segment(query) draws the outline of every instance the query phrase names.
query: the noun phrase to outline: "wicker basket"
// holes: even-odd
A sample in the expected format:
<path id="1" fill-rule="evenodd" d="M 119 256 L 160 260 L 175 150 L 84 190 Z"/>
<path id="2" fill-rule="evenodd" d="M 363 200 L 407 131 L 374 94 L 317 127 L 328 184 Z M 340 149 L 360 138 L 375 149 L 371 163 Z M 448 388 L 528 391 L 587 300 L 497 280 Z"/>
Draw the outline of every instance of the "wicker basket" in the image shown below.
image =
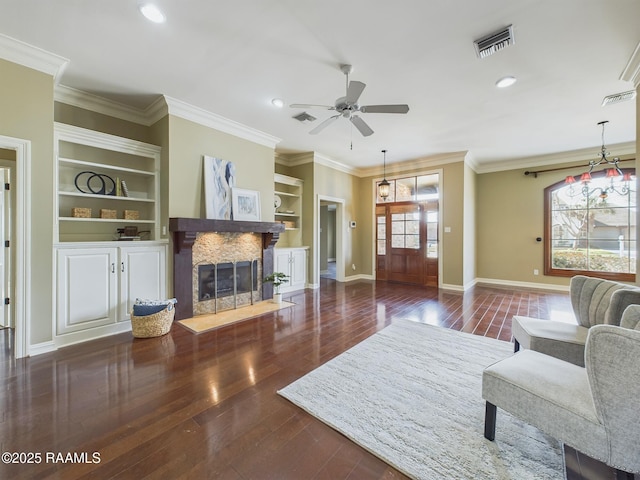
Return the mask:
<path id="1" fill-rule="evenodd" d="M 131 323 L 133 336 L 137 338 L 148 338 L 161 336 L 166 334 L 170 331 L 175 315 L 175 309 L 173 305 L 166 306 L 166 308 L 159 312 L 154 314 L 143 316 L 136 316 L 131 313 Z"/>

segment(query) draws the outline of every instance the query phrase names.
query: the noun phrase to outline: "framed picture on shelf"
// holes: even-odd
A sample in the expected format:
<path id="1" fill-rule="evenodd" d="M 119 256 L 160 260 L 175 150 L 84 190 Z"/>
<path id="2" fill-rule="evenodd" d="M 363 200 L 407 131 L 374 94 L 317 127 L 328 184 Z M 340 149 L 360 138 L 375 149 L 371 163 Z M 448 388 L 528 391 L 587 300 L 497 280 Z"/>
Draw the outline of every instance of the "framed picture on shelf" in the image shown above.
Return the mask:
<path id="1" fill-rule="evenodd" d="M 260 196 L 258 191 L 249 190 L 237 188 L 232 188 L 232 211 L 234 220 L 247 221 L 260 221 L 261 217 Z"/>

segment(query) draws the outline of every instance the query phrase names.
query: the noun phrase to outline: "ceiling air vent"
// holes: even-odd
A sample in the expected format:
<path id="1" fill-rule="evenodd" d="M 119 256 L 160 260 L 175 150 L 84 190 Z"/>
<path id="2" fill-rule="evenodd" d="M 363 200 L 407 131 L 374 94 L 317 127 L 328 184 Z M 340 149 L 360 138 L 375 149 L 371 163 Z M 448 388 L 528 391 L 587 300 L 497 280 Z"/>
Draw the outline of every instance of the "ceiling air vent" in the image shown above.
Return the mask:
<path id="1" fill-rule="evenodd" d="M 312 122 L 316 120 L 317 118 L 311 115 L 306 112 L 303 112 L 299 114 L 292 117 L 301 122 Z"/>
<path id="2" fill-rule="evenodd" d="M 513 34 L 513 28 L 511 24 L 509 26 L 486 36 L 478 40 L 474 41 L 474 45 L 478 58 L 484 58 L 496 53 L 500 50 L 514 44 L 515 40 Z"/>
<path id="3" fill-rule="evenodd" d="M 636 97 L 636 90 L 632 90 L 616 94 L 611 95 L 604 97 L 602 102 L 602 106 L 604 106 L 621 102 L 633 99 Z"/>

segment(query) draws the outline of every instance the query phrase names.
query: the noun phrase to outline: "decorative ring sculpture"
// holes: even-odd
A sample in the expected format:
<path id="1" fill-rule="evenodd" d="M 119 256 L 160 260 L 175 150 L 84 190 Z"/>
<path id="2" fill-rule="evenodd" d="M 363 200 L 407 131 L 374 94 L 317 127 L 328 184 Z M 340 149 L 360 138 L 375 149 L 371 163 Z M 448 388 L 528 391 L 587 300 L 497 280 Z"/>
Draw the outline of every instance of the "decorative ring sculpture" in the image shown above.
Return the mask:
<path id="1" fill-rule="evenodd" d="M 87 194 L 115 195 L 116 189 L 116 183 L 110 176 L 89 171 L 84 171 L 77 174 L 74 180 L 75 187 L 81 192 Z M 86 190 L 80 187 L 84 183 L 86 186 Z"/>

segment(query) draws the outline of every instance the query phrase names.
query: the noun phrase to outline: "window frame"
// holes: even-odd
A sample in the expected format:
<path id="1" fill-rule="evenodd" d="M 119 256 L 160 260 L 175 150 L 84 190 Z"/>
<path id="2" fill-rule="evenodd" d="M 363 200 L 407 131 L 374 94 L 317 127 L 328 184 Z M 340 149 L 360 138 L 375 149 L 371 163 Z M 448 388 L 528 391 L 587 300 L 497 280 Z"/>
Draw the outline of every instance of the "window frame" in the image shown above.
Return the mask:
<path id="1" fill-rule="evenodd" d="M 615 281 L 628 282 L 635 282 L 636 278 L 636 273 L 626 273 L 570 269 L 554 268 L 552 264 L 552 222 L 553 216 L 551 211 L 552 205 L 552 192 L 565 185 L 565 180 L 560 181 L 548 186 L 544 190 L 544 275 L 563 277 L 572 277 L 578 275 L 601 278 Z M 635 176 L 635 168 L 624 168 L 620 170 L 624 173 L 630 173 Z M 594 176 L 604 176 L 606 170 L 591 174 Z M 637 191 L 633 187 L 629 195 L 634 195 Z"/>

